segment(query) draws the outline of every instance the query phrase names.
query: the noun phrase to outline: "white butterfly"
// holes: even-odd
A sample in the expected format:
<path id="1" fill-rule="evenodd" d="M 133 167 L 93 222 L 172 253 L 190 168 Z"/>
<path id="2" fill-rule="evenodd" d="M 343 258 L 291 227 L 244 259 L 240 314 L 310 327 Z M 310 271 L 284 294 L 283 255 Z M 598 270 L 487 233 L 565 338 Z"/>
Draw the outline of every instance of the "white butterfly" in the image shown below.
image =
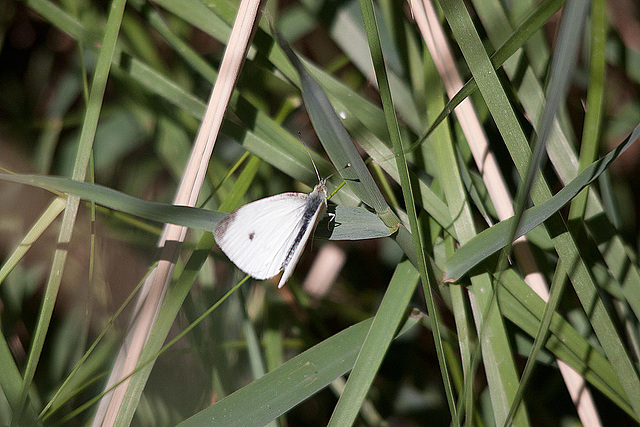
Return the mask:
<path id="1" fill-rule="evenodd" d="M 326 211 L 327 201 L 326 179 L 319 178 L 319 182 L 310 194 L 288 192 L 261 199 L 248 204 L 227 215 L 215 228 L 214 235 L 217 244 L 232 262 L 244 272 L 257 279 L 269 279 L 284 271 L 278 285 L 279 289 L 285 284 L 291 275 L 313 230 Z"/>

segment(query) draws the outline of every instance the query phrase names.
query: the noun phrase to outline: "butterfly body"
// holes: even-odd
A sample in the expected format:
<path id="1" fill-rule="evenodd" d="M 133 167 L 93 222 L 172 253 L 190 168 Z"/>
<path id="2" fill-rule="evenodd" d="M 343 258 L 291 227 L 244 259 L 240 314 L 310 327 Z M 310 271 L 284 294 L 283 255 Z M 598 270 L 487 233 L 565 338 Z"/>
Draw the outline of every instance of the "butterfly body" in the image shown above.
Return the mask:
<path id="1" fill-rule="evenodd" d="M 214 236 L 218 245 L 231 261 L 244 272 L 257 279 L 269 279 L 284 270 L 278 286 L 282 287 L 291 275 L 313 230 L 326 211 L 327 201 L 326 180 L 322 179 L 310 194 L 292 192 L 279 194 L 252 202 L 227 215 L 217 226 L 214 231 Z"/>

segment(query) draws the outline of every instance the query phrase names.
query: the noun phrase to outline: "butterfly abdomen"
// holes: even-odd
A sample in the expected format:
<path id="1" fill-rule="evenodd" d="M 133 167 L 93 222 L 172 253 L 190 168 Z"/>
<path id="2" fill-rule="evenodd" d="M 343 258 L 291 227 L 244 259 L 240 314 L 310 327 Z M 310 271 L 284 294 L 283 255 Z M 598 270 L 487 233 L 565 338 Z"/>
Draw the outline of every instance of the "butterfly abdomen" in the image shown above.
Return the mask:
<path id="1" fill-rule="evenodd" d="M 302 225 L 292 244 L 282 265 L 282 269 L 288 265 L 301 242 L 307 233 L 309 227 L 314 227 L 315 223 L 314 219 L 322 216 L 326 208 L 326 190 L 323 185 L 321 189 L 319 184 L 309 196 L 302 219 Z"/>

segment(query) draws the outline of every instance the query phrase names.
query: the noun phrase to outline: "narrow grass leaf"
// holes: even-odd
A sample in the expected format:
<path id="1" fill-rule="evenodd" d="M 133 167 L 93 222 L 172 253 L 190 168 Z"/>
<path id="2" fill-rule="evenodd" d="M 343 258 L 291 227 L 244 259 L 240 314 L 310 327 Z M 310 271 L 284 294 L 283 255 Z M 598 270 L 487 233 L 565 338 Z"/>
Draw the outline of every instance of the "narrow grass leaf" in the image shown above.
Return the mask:
<path id="1" fill-rule="evenodd" d="M 621 285 L 627 302 L 632 309 L 636 317 L 640 319 L 640 272 L 634 262 L 628 255 L 623 239 L 604 213 L 602 204 L 595 191 L 588 191 L 587 196 L 587 205 L 585 213 L 585 223 L 612 275 Z M 519 100 L 533 127 L 537 127 L 544 104 L 544 89 L 531 67 L 522 67 L 524 60 L 519 56 L 504 64 L 504 70 L 511 80 L 518 83 L 517 92 Z M 579 161 L 575 153 L 572 131 L 565 121 L 556 121 L 553 132 L 547 144 L 547 152 L 556 172 L 565 186 L 579 174 Z M 476 1 L 476 12 L 482 21 L 491 20 L 495 25 L 484 25 L 492 44 L 499 45 L 510 37 L 511 25 L 499 3 Z M 580 245 L 590 245 L 590 239 L 580 241 Z M 585 246 L 585 252 L 590 251 Z M 544 45 L 537 48 L 543 49 Z"/>
<path id="2" fill-rule="evenodd" d="M 604 0 L 594 0 L 591 7 L 591 27 L 589 70 L 589 81 L 583 130 L 583 137 L 580 145 L 579 170 L 581 171 L 594 161 L 597 157 L 598 151 L 598 144 L 604 113 L 603 109 L 606 59 L 605 61 L 606 22 Z M 569 222 L 576 222 L 584 216 L 587 202 L 587 190 L 577 195 L 571 205 L 569 216 Z"/>
<path id="3" fill-rule="evenodd" d="M 44 233 L 64 209 L 65 201 L 63 198 L 55 198 L 34 224 L 32 228 L 29 230 L 15 250 L 9 255 L 0 269 L 0 286 L 9 274 L 43 233 Z"/>
<path id="4" fill-rule="evenodd" d="M 103 186 L 75 181 L 66 178 L 45 176 L 0 174 L 0 180 L 4 180 L 77 195 L 84 199 L 116 210 L 147 219 L 164 223 L 171 223 L 188 227 L 212 231 L 220 220 L 224 219 L 225 213 L 198 208 L 145 201 Z M 319 236 L 332 240 L 355 240 L 388 237 L 391 233 L 378 216 L 362 208 L 342 206 L 331 207 L 331 211 L 336 214 L 335 220 L 323 227 L 318 227 Z"/>
<path id="5" fill-rule="evenodd" d="M 585 2 L 570 0 L 564 10 L 560 26 L 556 50 L 553 55 L 548 86 L 545 93 L 547 101 L 545 104 L 537 131 L 534 148 L 522 183 L 519 187 L 514 206 L 515 211 L 511 226 L 511 235 L 505 250 L 501 256 L 501 264 L 500 269 L 506 264 L 508 255 L 511 251 L 511 244 L 528 201 L 530 193 L 534 185 L 536 175 L 542 170 L 544 162 L 545 148 L 556 119 L 556 113 L 564 101 L 573 73 L 578 47 L 580 43 L 583 25 L 586 19 L 588 8 Z"/>
<path id="6" fill-rule="evenodd" d="M 290 360 L 279 367 L 181 423 L 180 426 L 224 425 L 229 426 L 265 425 L 329 385 L 334 379 L 349 372 L 352 368 L 373 320 L 370 319 L 359 323 L 336 334 Z M 399 336 L 411 329 L 419 320 L 410 317 L 398 333 Z"/>
<path id="7" fill-rule="evenodd" d="M 375 75 L 368 52 L 367 38 L 362 23 L 362 17 L 357 1 L 351 0 L 342 3 L 336 10 L 334 19 L 327 23 L 329 34 L 333 40 L 348 57 L 351 61 L 369 81 L 375 82 Z M 383 20 L 380 25 L 380 37 L 387 61 L 389 83 L 399 114 L 412 130 L 422 129 L 422 119 L 419 113 L 412 90 L 407 83 L 406 73 L 388 29 Z M 306 0 L 307 5 L 314 0 Z M 380 13 L 380 9 L 376 7 L 376 13 Z"/>
<path id="8" fill-rule="evenodd" d="M 555 356 L 561 359 L 583 375 L 590 382 L 620 407 L 632 416 L 636 417 L 624 390 L 611 364 L 606 358 L 601 348 L 596 347 L 581 335 L 574 327 L 558 314 L 554 313 L 549 327 L 551 334 L 545 345 L 547 349 L 553 352 Z M 505 271 L 500 279 L 502 288 L 497 294 L 499 304 L 504 315 L 517 326 L 530 336 L 535 337 L 547 305 L 524 281 L 514 270 L 510 269 Z"/>
<path id="9" fill-rule="evenodd" d="M 22 382 L 22 377 L 19 369 L 15 362 L 12 352 L 5 338 L 5 334 L 0 334 L 0 383 L 4 397 L 5 398 L 14 414 L 19 410 L 20 400 L 20 386 Z M 28 404 L 25 410 L 22 420 L 26 425 L 39 425 L 37 422 L 38 418 L 32 404 Z"/>
<path id="10" fill-rule="evenodd" d="M 330 421 L 330 425 L 350 425 L 362 406 L 385 355 L 400 324 L 402 317 L 418 283 L 419 274 L 415 267 L 406 259 L 398 265 L 389 284 L 357 358 L 356 362 Z"/>
<path id="11" fill-rule="evenodd" d="M 530 381 L 539 355 L 550 334 L 550 324 L 561 297 L 567 281 L 566 272 L 562 260 L 559 259 L 550 288 L 551 290 L 540 324 L 536 333 L 533 345 L 520 379 L 517 392 L 511 406 L 505 425 L 510 425 L 513 421 L 516 411 L 524 399 L 524 393 Z"/>
<path id="12" fill-rule="evenodd" d="M 414 258 L 410 261 L 418 266 L 428 307 L 433 323 L 438 358 L 450 411 L 455 420 L 455 408 L 440 335 L 438 311 L 433 299 L 427 268 L 425 248 L 421 230 L 418 222 L 415 202 L 403 145 L 389 84 L 375 15 L 372 2 L 365 0 L 361 0 L 360 4 L 362 16 L 380 93 L 388 131 L 393 145 L 402 187 L 405 205 L 411 228 L 411 235 L 405 227 L 400 227 L 396 240 L 409 247 L 412 242 Z M 363 369 L 362 374 L 356 377 L 351 376 L 348 381 L 330 420 L 330 425 L 349 425 L 353 423 L 369 389 L 386 349 L 384 344 L 376 352 L 378 362 Z M 368 340 L 378 336 L 384 336 L 387 326 L 375 323 L 372 327 Z M 376 316 L 386 316 L 385 312 L 392 309 L 381 306 Z M 359 359 L 359 364 L 368 364 L 365 358 Z M 401 304 L 402 300 L 396 295 L 397 304 Z M 402 248 L 409 255 L 409 249 Z M 367 347 L 373 344 L 367 342 Z"/>
<path id="13" fill-rule="evenodd" d="M 124 12 L 126 0 L 114 0 L 107 20 L 89 96 L 73 170 L 73 179 L 79 181 L 84 180 L 87 169 L 103 101 L 107 81 Z M 32 382 L 45 342 L 63 274 L 67 255 L 66 244 L 70 241 L 76 217 L 79 201 L 78 197 L 70 197 L 67 202 L 58 238 L 59 248 L 55 251 L 43 301 L 33 335 L 22 384 L 19 403 L 14 416 L 13 423 L 21 424 L 22 409 L 28 396 L 28 390 Z"/>
<path id="14" fill-rule="evenodd" d="M 347 184 L 362 201 L 379 213 L 386 213 L 389 208 L 374 180 L 364 163 L 328 99 L 320 86 L 309 74 L 285 40 L 276 34 L 279 43 L 298 72 L 300 77 L 304 102 L 315 130 L 327 153 Z"/>
<path id="15" fill-rule="evenodd" d="M 581 304 L 589 316 L 589 320 L 598 338 L 612 363 L 636 413 L 640 415 L 640 378 L 617 330 L 611 313 L 598 294 L 597 285 L 594 281 L 575 241 L 568 231 L 565 222 L 558 213 L 549 218 L 545 225 L 553 239 L 555 249 L 566 265 L 568 274 Z M 520 175 L 521 179 L 525 179 L 526 168 L 531 154 L 524 132 L 505 91 L 486 54 L 481 40 L 477 32 L 469 30 L 473 28 L 473 21 L 463 1 L 459 0 L 444 0 L 440 3 L 470 69 L 477 81 L 481 93 Z M 532 189 L 531 196 L 534 204 L 542 204 L 551 198 L 551 192 L 542 175 L 537 175 L 536 182 Z"/>
<path id="16" fill-rule="evenodd" d="M 602 158 L 589 166 L 579 175 L 549 200 L 525 211 L 514 238 L 518 238 L 544 222 L 557 212 L 583 189 L 597 178 L 601 173 L 607 169 L 612 162 L 640 137 L 640 123 L 628 137 L 617 147 Z M 508 244 L 509 232 L 511 225 L 512 218 L 497 224 L 490 228 L 485 230 L 461 247 L 446 261 L 444 281 L 456 282 L 474 266 Z"/>
<path id="17" fill-rule="evenodd" d="M 496 71 L 525 44 L 533 34 L 542 28 L 548 21 L 562 6 L 565 0 L 546 0 L 541 2 L 536 7 L 522 23 L 500 47 L 491 56 L 491 62 Z M 454 111 L 457 106 L 464 100 L 475 92 L 478 88 L 475 78 L 471 77 L 464 85 L 445 106 L 441 112 L 412 148 L 422 143 L 445 118 Z M 489 27 L 489 31 L 493 30 L 493 27 Z"/>

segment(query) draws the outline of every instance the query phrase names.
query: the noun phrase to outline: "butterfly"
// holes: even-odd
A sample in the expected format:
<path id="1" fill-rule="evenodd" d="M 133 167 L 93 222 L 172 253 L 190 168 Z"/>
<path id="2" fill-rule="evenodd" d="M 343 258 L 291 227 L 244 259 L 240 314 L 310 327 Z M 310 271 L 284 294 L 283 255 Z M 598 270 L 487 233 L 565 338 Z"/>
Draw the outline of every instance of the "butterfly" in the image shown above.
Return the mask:
<path id="1" fill-rule="evenodd" d="M 327 204 L 326 179 L 319 179 L 319 182 L 310 194 L 291 192 L 283 193 L 255 201 L 243 206 L 229 214 L 215 227 L 214 236 L 217 244 L 232 262 L 240 269 L 256 279 L 269 279 L 284 271 L 277 287 L 281 288 L 291 276 L 309 238 L 319 221 L 325 215 Z"/>
<path id="2" fill-rule="evenodd" d="M 262 280 L 274 277 L 282 271 L 278 287 L 281 288 L 291 276 L 309 238 L 320 220 L 326 212 L 327 204 L 327 192 L 326 183 L 328 178 L 321 179 L 313 158 L 307 150 L 319 181 L 310 194 L 291 192 L 283 193 L 255 201 L 243 206 L 227 215 L 216 227 L 213 233 L 217 244 L 231 261 L 240 269 L 254 278 Z"/>

